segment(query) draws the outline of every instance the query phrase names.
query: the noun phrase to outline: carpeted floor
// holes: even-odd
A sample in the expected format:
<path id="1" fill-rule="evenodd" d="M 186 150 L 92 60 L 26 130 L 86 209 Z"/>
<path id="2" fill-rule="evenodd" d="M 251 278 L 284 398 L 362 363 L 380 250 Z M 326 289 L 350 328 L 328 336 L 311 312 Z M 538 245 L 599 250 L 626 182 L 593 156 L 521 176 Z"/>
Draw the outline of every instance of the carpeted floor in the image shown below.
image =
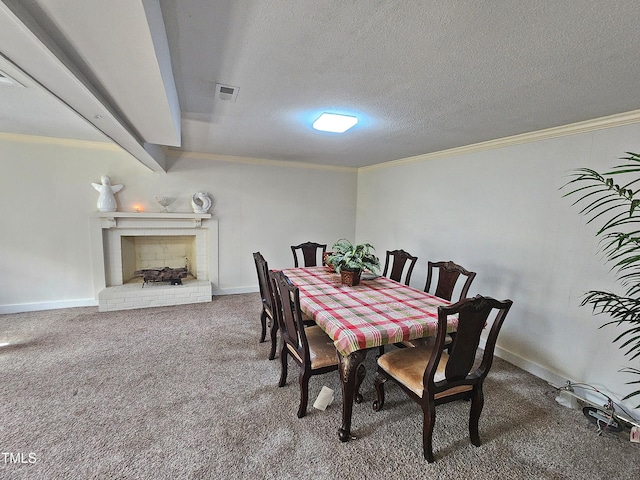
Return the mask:
<path id="1" fill-rule="evenodd" d="M 497 358 L 485 385 L 485 407 L 480 421 L 481 447 L 473 447 L 467 438 L 468 401 L 438 406 L 434 440 L 435 464 L 428 464 L 422 457 L 421 440 L 422 418 L 421 409 L 390 383 L 387 387 L 387 399 L 382 412 L 372 412 L 375 354 L 367 356 L 367 376 L 363 385 L 364 403 L 354 406 L 353 433 L 359 438 L 343 445 L 336 436 L 341 417 L 341 394 L 336 372 L 311 378 L 309 414 L 301 420 L 295 416 L 298 401 L 297 368 L 290 368 L 288 386 L 278 389 L 279 360 L 267 361 L 269 343 L 258 344 L 260 303 L 257 293 L 216 297 L 212 303 L 117 312 L 99 313 L 95 307 L 0 315 L 0 343 L 11 342 L 0 349 L 0 479 L 324 479 L 445 478 L 520 479 L 640 479 L 640 446 L 614 434 L 599 436 L 581 412 L 557 405 L 554 392 L 546 383 Z M 323 384 L 336 390 L 334 403 L 324 412 L 311 407 Z"/>

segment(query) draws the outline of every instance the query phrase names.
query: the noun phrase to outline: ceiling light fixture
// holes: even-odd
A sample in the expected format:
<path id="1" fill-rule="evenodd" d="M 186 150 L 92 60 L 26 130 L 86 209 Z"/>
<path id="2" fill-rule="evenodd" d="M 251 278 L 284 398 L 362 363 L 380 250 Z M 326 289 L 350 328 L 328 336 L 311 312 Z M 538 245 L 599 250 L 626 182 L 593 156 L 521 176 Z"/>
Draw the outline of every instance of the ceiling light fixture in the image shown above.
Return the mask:
<path id="1" fill-rule="evenodd" d="M 324 113 L 312 124 L 313 128 L 317 130 L 338 133 L 343 133 L 358 123 L 357 117 L 346 115 L 328 113 Z"/>

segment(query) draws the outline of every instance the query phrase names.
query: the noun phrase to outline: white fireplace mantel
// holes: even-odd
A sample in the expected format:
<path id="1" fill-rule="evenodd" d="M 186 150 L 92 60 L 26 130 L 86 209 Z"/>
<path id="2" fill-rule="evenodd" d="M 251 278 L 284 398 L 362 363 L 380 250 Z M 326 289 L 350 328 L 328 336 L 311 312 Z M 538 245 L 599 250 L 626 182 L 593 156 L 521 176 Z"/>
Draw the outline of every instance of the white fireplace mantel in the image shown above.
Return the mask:
<path id="1" fill-rule="evenodd" d="M 198 240 L 198 286 L 204 282 L 209 293 L 209 302 L 212 289 L 218 286 L 218 220 L 213 218 L 211 214 L 190 213 L 96 212 L 91 215 L 90 223 L 94 289 L 96 300 L 105 291 L 118 286 L 120 282 L 114 281 L 113 266 L 115 265 L 108 251 L 113 249 L 115 239 L 125 235 L 141 236 L 158 235 L 194 235 Z M 123 261 L 119 257 L 120 265 L 121 270 Z M 152 289 L 146 289 L 145 295 L 149 293 Z M 113 247 L 107 249 L 107 242 Z"/>
<path id="2" fill-rule="evenodd" d="M 136 225 L 141 224 L 138 228 L 153 227 L 154 223 L 166 228 L 170 224 L 174 224 L 176 229 L 185 226 L 200 228 L 203 220 L 211 219 L 211 214 L 181 213 L 145 213 L 123 212 L 98 212 L 93 215 L 101 220 L 101 228 L 135 228 Z"/>

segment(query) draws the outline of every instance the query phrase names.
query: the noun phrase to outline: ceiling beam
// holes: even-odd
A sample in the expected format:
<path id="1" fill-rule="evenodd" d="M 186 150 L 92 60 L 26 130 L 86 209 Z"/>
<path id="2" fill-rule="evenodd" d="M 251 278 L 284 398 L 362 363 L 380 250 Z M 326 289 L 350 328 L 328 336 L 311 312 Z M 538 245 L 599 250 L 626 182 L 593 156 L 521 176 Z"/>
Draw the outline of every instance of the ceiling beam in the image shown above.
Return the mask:
<path id="1" fill-rule="evenodd" d="M 86 78 L 32 17 L 16 2 L 8 0 L 0 0 L 0 42 L 3 46 L 3 54 L 44 89 L 97 128 L 141 163 L 151 170 L 166 172 L 166 161 L 162 149 L 152 147 L 144 142 Z"/>

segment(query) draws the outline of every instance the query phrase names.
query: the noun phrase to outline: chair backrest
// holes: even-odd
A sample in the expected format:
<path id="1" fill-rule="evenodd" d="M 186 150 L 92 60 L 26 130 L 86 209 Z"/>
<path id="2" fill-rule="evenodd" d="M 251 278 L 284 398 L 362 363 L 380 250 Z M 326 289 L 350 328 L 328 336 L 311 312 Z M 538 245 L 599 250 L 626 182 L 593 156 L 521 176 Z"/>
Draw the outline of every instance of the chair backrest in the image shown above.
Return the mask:
<path id="1" fill-rule="evenodd" d="M 397 250 L 387 251 L 383 275 L 395 281 L 409 285 L 413 269 L 417 261 L 418 257 L 413 256 L 404 250 Z M 408 262 L 408 268 L 406 271 L 406 275 L 403 282 L 402 278 L 406 263 Z M 387 273 L 389 269 L 391 263 L 391 270 L 388 276 Z"/>
<path id="2" fill-rule="evenodd" d="M 273 297 L 272 286 L 269 280 L 269 269 L 266 261 L 259 251 L 253 254 L 256 267 L 259 285 L 259 289 L 263 305 L 267 307 L 273 313 Z"/>
<path id="3" fill-rule="evenodd" d="M 304 263 L 303 267 L 310 267 L 322 265 L 322 254 L 326 251 L 327 245 L 313 242 L 307 242 L 297 245 L 291 247 L 292 252 L 294 259 L 294 266 L 299 267 L 298 255 L 297 252 L 298 250 L 302 252 Z M 320 249 L 321 251 L 320 255 L 317 254 Z M 318 257 L 320 257 L 320 263 L 318 263 Z"/>
<path id="4" fill-rule="evenodd" d="M 436 296 L 447 300 L 451 300 L 458 280 L 462 277 L 467 277 L 463 285 L 458 300 L 462 299 L 467 297 L 469 289 L 477 272 L 472 272 L 467 270 L 461 266 L 451 261 L 432 262 L 428 261 L 428 268 L 427 279 L 424 291 L 430 294 L 431 285 L 435 271 L 439 272 L 434 294 Z"/>
<path id="5" fill-rule="evenodd" d="M 270 272 L 270 277 L 273 285 L 276 315 L 278 317 L 281 334 L 284 343 L 296 352 L 298 356 L 309 369 L 311 364 L 308 343 L 303 324 L 299 298 L 299 289 L 291 283 L 288 277 L 282 271 Z"/>
<path id="6" fill-rule="evenodd" d="M 512 304 L 511 300 L 499 301 L 490 297 L 477 296 L 473 298 L 466 298 L 452 305 L 438 307 L 438 331 L 430 359 L 424 373 L 423 384 L 426 390 L 433 394 L 447 390 L 457 386 L 481 383 L 488 373 L 492 364 L 495 346 L 498 334 Z M 450 315 L 458 315 L 458 326 L 452 343 L 449 348 L 445 343 L 447 322 Z M 479 365 L 475 367 L 478 348 L 482 332 L 488 323 L 492 323 L 486 342 L 482 359 Z M 434 380 L 444 348 L 448 348 L 448 357 L 444 373 L 444 379 Z M 492 314 L 496 314 L 492 322 L 489 321 Z"/>

